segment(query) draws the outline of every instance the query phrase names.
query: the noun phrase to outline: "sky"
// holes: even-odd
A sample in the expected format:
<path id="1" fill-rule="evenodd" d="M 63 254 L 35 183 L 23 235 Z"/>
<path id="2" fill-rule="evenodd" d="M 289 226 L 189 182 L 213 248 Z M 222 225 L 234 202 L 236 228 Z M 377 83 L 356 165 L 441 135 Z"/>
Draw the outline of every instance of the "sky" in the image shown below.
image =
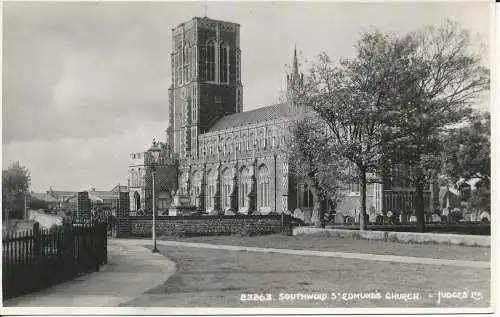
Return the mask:
<path id="1" fill-rule="evenodd" d="M 130 153 L 143 151 L 150 147 L 153 137 L 164 141 L 168 118 L 168 89 L 171 82 L 170 74 L 171 28 L 196 16 L 205 16 L 205 2 L 54 2 L 48 3 L 26 2 L 3 2 L 2 148 L 2 167 L 6 168 L 14 161 L 19 161 L 31 171 L 31 190 L 42 193 L 52 187 L 56 190 L 86 190 L 93 187 L 99 190 L 109 190 L 118 183 L 126 184 Z M 485 48 L 484 63 L 489 66 L 490 18 L 491 1 L 449 2 L 212 2 L 206 4 L 207 17 L 240 23 L 244 111 L 279 102 L 296 44 L 301 61 L 314 60 L 321 51 L 327 52 L 334 61 L 354 55 L 354 46 L 361 33 L 375 30 L 404 34 L 451 18 L 470 31 Z"/>

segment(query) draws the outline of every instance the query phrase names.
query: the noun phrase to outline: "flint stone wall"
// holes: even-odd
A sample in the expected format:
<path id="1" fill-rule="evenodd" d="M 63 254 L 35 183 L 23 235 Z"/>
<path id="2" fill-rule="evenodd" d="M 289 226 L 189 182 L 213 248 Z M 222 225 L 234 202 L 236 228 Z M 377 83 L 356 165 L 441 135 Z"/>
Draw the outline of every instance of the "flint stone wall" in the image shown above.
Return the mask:
<path id="1" fill-rule="evenodd" d="M 284 224 L 282 226 L 282 219 L 281 215 L 247 215 L 231 216 L 221 215 L 219 216 L 159 216 L 156 220 L 156 228 L 158 236 L 167 235 L 193 236 L 238 234 L 247 235 L 259 235 L 277 233 L 281 233 L 282 229 L 291 227 L 290 216 L 283 216 Z M 152 220 L 151 216 L 130 216 L 131 232 L 133 236 L 151 236 L 152 224 Z"/>

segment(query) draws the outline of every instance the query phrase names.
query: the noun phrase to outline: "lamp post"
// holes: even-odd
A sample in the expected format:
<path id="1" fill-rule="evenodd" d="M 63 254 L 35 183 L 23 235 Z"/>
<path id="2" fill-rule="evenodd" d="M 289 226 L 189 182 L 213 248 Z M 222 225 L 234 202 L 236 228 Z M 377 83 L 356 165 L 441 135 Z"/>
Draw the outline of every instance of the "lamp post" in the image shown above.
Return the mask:
<path id="1" fill-rule="evenodd" d="M 151 159 L 150 164 L 152 176 L 152 192 L 153 196 L 152 203 L 152 214 L 153 218 L 152 229 L 152 236 L 153 244 L 152 253 L 158 253 L 159 251 L 156 246 L 156 223 L 155 188 L 155 181 L 156 167 L 161 149 L 159 147 L 154 138 L 153 140 L 153 144 L 149 151 L 151 155 Z"/>

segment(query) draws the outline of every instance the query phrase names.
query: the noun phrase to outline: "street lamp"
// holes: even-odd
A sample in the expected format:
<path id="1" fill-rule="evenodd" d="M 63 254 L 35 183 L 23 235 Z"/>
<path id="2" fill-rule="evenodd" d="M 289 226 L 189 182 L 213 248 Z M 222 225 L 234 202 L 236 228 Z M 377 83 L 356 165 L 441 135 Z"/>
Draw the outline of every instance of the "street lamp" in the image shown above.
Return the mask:
<path id="1" fill-rule="evenodd" d="M 153 139 L 153 144 L 149 150 L 151 157 L 150 165 L 151 169 L 152 177 L 152 191 L 153 195 L 152 208 L 153 219 L 152 228 L 152 234 L 153 244 L 152 253 L 158 253 L 159 251 L 156 246 L 156 223 L 155 188 L 155 183 L 156 165 L 158 161 L 160 152 L 161 150 L 157 143 L 155 139 Z"/>

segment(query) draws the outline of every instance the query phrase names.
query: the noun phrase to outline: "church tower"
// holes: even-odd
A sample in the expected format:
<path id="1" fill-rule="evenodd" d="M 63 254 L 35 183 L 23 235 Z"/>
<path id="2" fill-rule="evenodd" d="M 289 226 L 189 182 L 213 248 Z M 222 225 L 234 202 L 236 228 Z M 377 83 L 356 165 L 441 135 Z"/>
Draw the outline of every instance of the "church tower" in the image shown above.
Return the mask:
<path id="1" fill-rule="evenodd" d="M 172 50 L 171 57 L 172 83 L 169 89 L 169 127 L 167 131 L 168 142 L 172 147 L 172 152 L 183 158 L 191 156 L 196 157 L 198 153 L 198 135 L 206 132 L 221 117 L 230 114 L 242 112 L 241 56 L 240 45 L 240 28 L 239 24 L 215 20 L 206 17 L 202 18 L 196 17 L 189 21 L 181 24 L 172 30 Z"/>

